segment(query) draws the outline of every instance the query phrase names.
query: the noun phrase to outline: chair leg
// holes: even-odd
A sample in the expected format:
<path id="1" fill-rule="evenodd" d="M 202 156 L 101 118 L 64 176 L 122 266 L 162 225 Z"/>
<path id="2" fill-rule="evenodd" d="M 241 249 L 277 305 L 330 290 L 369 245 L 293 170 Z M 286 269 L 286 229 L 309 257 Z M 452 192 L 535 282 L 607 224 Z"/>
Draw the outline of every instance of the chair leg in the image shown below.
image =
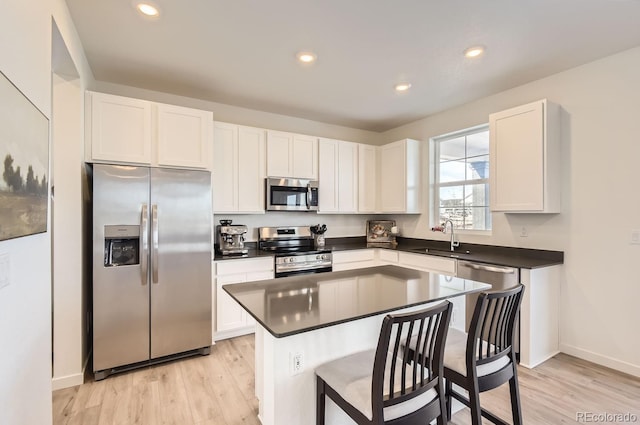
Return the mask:
<path id="1" fill-rule="evenodd" d="M 316 425 L 325 425 L 325 384 L 323 380 L 319 377 L 317 377 L 317 389 L 316 412 Z"/>
<path id="2" fill-rule="evenodd" d="M 515 425 L 521 425 L 523 422 L 522 417 L 520 400 L 519 387 L 517 375 L 517 371 L 514 369 L 514 375 L 509 381 L 510 392 L 513 423 Z"/>
<path id="3" fill-rule="evenodd" d="M 471 385 L 468 385 L 469 398 L 471 418 L 472 420 L 472 425 L 482 425 L 482 415 L 481 410 L 479 393 L 478 389 L 477 384 L 472 382 Z"/>
<path id="4" fill-rule="evenodd" d="M 452 382 L 450 379 L 446 379 L 446 385 L 445 383 L 446 389 L 445 388 L 446 410 L 446 420 L 448 423 L 451 419 L 452 415 Z"/>
<path id="5" fill-rule="evenodd" d="M 445 389 L 444 380 L 442 377 L 439 377 L 438 381 L 438 393 L 440 408 L 440 414 L 437 419 L 437 425 L 445 425 L 448 421 L 448 412 L 446 400 L 446 393 Z"/>

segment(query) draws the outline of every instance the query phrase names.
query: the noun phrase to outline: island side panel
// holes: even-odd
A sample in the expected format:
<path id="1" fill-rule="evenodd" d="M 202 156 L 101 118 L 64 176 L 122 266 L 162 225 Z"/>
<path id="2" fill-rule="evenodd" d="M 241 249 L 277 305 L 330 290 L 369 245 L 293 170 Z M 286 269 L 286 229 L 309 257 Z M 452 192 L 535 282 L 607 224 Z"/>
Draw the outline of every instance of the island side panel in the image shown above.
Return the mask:
<path id="1" fill-rule="evenodd" d="M 316 405 L 316 385 L 315 368 L 322 364 L 357 352 L 376 348 L 382 321 L 385 315 L 379 315 L 339 325 L 333 326 L 282 338 L 276 338 L 258 325 L 256 341 L 256 352 L 261 351 L 263 362 L 256 362 L 256 384 L 262 387 L 255 392 L 259 399 L 259 415 L 262 425 L 298 424 L 314 422 Z M 353 424 L 334 404 L 327 403 L 327 423 L 336 424 Z M 298 353 L 302 354 L 303 366 L 300 374 L 294 374 L 291 357 Z"/>

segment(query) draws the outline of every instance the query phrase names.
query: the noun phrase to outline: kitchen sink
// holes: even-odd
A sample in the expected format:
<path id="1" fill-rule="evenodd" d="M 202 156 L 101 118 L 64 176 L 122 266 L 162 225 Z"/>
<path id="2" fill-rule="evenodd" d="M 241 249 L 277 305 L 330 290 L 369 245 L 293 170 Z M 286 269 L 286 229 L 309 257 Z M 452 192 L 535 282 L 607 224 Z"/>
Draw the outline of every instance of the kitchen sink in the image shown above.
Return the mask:
<path id="1" fill-rule="evenodd" d="M 431 248 L 425 247 L 421 247 L 419 248 L 410 248 L 409 251 L 418 253 L 422 253 L 430 255 L 440 256 L 454 258 L 463 258 L 467 255 L 471 254 L 471 251 L 467 250 L 455 251 L 439 250 Z"/>

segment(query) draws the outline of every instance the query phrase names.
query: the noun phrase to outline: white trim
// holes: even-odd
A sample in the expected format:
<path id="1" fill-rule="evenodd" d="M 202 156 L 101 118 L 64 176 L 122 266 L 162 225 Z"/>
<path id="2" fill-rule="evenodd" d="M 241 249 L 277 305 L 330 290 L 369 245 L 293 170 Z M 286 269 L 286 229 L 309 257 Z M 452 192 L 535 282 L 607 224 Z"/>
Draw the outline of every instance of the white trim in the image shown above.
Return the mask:
<path id="1" fill-rule="evenodd" d="M 84 368 L 82 373 L 73 374 L 61 377 L 56 377 L 52 378 L 52 389 L 53 391 L 72 387 L 84 384 Z"/>
<path id="2" fill-rule="evenodd" d="M 84 361 L 82 372 L 78 374 L 73 374 L 61 377 L 52 377 L 52 391 L 68 388 L 79 385 L 82 385 L 84 382 L 84 378 L 88 365 L 89 358 L 91 357 L 91 352 L 90 350 Z"/>
<path id="3" fill-rule="evenodd" d="M 606 356 L 587 350 L 567 344 L 560 344 L 560 348 L 561 352 L 607 367 L 638 377 L 640 377 L 640 365 L 637 365 Z"/>
<path id="4" fill-rule="evenodd" d="M 225 331 L 216 332 L 214 336 L 214 342 L 235 337 L 241 336 L 249 334 L 254 333 L 256 329 L 256 324 L 247 327 Z"/>

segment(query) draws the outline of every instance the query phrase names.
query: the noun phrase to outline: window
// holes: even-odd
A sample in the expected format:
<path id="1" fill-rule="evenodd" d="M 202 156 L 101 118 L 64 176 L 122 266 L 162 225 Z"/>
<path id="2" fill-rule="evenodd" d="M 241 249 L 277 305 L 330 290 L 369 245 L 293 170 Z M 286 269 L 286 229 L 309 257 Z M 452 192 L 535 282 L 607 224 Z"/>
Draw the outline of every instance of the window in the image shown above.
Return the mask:
<path id="1" fill-rule="evenodd" d="M 488 124 L 477 127 L 437 137 L 432 140 L 433 154 L 433 182 L 432 189 L 433 209 L 434 225 L 443 223 L 447 220 L 451 220 L 456 229 L 485 231 L 491 230 L 491 217 L 489 206 L 489 136 Z"/>

